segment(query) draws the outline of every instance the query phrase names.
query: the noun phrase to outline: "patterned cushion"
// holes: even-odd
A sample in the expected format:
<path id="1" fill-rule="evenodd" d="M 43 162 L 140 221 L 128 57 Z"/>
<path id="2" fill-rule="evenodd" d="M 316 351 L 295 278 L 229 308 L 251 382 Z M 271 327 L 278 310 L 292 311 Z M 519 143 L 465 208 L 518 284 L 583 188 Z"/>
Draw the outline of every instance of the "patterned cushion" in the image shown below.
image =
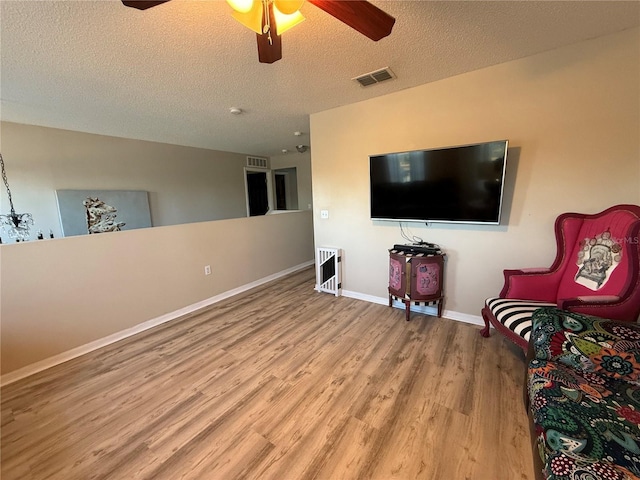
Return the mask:
<path id="1" fill-rule="evenodd" d="M 486 300 L 486 304 L 496 319 L 506 327 L 521 337 L 528 341 L 530 336 L 532 326 L 531 317 L 534 311 L 542 307 L 549 306 L 556 306 L 555 303 L 540 302 L 528 300 L 509 299 L 497 298 L 490 298 Z"/>
<path id="2" fill-rule="evenodd" d="M 596 317 L 564 311 L 556 308 L 541 308 L 533 314 L 533 341 L 536 359 L 551 360 L 584 372 L 593 372 L 628 381 L 637 381 L 640 376 L 640 324 L 608 320 Z"/>
<path id="3" fill-rule="evenodd" d="M 529 397 L 540 454 L 544 465 L 544 474 L 548 480 L 604 479 L 609 480 L 626 480 L 637 479 L 640 474 L 640 386 L 610 376 L 576 370 L 562 364 L 534 358 L 529 364 L 528 377 Z"/>

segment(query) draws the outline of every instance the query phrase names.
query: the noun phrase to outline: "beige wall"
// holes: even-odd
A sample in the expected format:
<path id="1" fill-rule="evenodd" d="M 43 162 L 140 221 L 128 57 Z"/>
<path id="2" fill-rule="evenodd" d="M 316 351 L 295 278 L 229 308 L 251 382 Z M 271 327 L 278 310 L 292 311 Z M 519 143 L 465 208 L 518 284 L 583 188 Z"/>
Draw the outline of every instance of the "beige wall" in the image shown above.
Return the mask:
<path id="1" fill-rule="evenodd" d="M 313 260 L 312 216 L 310 211 L 260 217 L 216 221 L 32 242 L 0 246 L 0 275 L 1 361 L 3 374 L 43 360 L 201 301 Z M 212 275 L 204 276 L 204 265 L 211 265 Z"/>
<path id="2" fill-rule="evenodd" d="M 294 151 L 283 155 L 274 156 L 270 158 L 271 169 L 296 168 L 298 199 L 298 208 L 301 210 L 308 210 L 312 208 L 312 188 L 311 165 L 311 158 L 310 151 L 303 153 L 298 153 Z"/>
<path id="3" fill-rule="evenodd" d="M 34 230 L 53 231 L 56 239 L 0 246 L 1 346 L 2 373 L 6 374 L 99 340 L 158 317 L 312 260 L 313 256 L 312 217 L 310 211 L 246 219 L 245 193 L 244 170 L 246 155 L 5 122 L 0 122 L 0 139 L 16 210 L 34 214 Z M 61 233 L 55 189 L 148 190 L 153 223 L 161 228 L 126 231 L 113 234 L 60 239 Z M 310 158 L 308 154 L 275 157 L 274 168 L 296 167 L 299 196 L 305 207 L 311 202 Z M 8 212 L 8 202 L 5 193 L 0 197 L 0 211 Z M 204 277 L 203 267 L 210 264 L 214 274 Z M 6 243 L 8 239 L 4 231 L 0 233 Z"/>
<path id="4" fill-rule="evenodd" d="M 246 154 L 226 152 L 100 135 L 0 121 L 0 141 L 17 212 L 31 212 L 35 218 L 34 239 L 38 228 L 47 234 L 51 228 L 57 239 L 61 234 L 55 190 L 62 189 L 148 190 L 153 224 L 158 226 L 243 217 L 247 215 L 244 176 Z M 297 172 L 298 202 L 302 211 L 312 202 L 310 153 L 293 153 L 271 157 L 272 168 L 295 167 Z M 0 197 L 0 211 L 8 210 L 6 195 Z M 9 239 L 4 234 L 3 242 Z"/>
<path id="5" fill-rule="evenodd" d="M 409 224 L 412 232 L 426 240 L 442 245 L 448 255 L 445 286 L 446 308 L 452 316 L 478 316 L 485 298 L 500 292 L 503 268 L 550 266 L 556 252 L 552 229 L 555 216 L 564 211 L 597 212 L 619 202 L 640 204 L 640 30 L 634 29 L 351 105 L 311 115 L 315 244 L 344 247 L 343 287 L 348 293 L 386 298 L 388 247 L 403 242 L 397 222 L 372 222 L 369 217 L 368 155 L 470 143 L 509 138 L 510 143 L 506 205 L 501 226 L 478 226 Z M 319 219 L 322 209 L 329 209 L 329 219 Z"/>
<path id="6" fill-rule="evenodd" d="M 56 237 L 61 236 L 55 189 L 148 190 L 153 225 L 158 226 L 241 217 L 246 216 L 244 173 L 247 155 L 84 133 L 58 129 L 2 122 L 0 126 L 1 147 L 17 212 L 29 212 L 34 215 L 36 232 L 39 228 L 46 232 L 52 229 Z M 4 194 L 0 202 L 3 211 L 8 209 Z"/>

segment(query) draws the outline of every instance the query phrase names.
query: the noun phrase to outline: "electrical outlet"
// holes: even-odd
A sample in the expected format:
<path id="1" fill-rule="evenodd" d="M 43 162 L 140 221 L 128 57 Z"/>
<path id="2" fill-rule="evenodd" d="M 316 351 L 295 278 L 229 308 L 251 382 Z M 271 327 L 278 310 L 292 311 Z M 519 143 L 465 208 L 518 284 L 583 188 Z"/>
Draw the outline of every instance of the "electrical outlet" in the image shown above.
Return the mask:
<path id="1" fill-rule="evenodd" d="M 211 273 L 211 269 L 210 265 L 206 265 L 204 268 L 204 271 L 205 275 L 210 275 Z"/>
<path id="2" fill-rule="evenodd" d="M 320 215 L 321 219 L 328 219 L 329 217 L 329 211 L 327 210 L 321 210 Z"/>

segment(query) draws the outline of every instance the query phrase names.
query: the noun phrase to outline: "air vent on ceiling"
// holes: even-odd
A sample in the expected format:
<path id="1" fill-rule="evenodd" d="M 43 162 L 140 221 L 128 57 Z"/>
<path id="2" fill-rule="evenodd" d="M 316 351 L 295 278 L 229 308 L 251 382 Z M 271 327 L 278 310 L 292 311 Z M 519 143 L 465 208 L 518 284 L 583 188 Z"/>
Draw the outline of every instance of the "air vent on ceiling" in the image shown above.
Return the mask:
<path id="1" fill-rule="evenodd" d="M 358 82 L 361 86 L 365 87 L 391 79 L 396 78 L 394 74 L 388 66 L 384 68 L 359 76 L 352 79 Z"/>
<path id="2" fill-rule="evenodd" d="M 261 157 L 247 156 L 247 166 L 249 167 L 264 168 L 268 168 L 268 158 L 264 157 Z"/>

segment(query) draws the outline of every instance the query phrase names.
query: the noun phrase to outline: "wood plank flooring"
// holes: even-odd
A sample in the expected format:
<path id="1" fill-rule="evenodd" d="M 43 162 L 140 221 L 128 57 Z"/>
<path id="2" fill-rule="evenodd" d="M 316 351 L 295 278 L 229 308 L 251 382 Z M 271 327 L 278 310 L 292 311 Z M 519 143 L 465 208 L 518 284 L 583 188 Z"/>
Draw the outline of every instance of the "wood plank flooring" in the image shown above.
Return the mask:
<path id="1" fill-rule="evenodd" d="M 522 400 L 523 354 L 497 334 L 486 340 L 477 333 L 480 327 L 416 314 L 406 323 L 403 310 L 313 291 L 313 269 L 306 269 L 287 278 L 268 284 L 249 295 L 238 296 L 7 386 L 1 390 L 1 471 L 3 480 L 80 479 L 364 479 L 505 480 L 533 478 L 528 425 Z"/>

